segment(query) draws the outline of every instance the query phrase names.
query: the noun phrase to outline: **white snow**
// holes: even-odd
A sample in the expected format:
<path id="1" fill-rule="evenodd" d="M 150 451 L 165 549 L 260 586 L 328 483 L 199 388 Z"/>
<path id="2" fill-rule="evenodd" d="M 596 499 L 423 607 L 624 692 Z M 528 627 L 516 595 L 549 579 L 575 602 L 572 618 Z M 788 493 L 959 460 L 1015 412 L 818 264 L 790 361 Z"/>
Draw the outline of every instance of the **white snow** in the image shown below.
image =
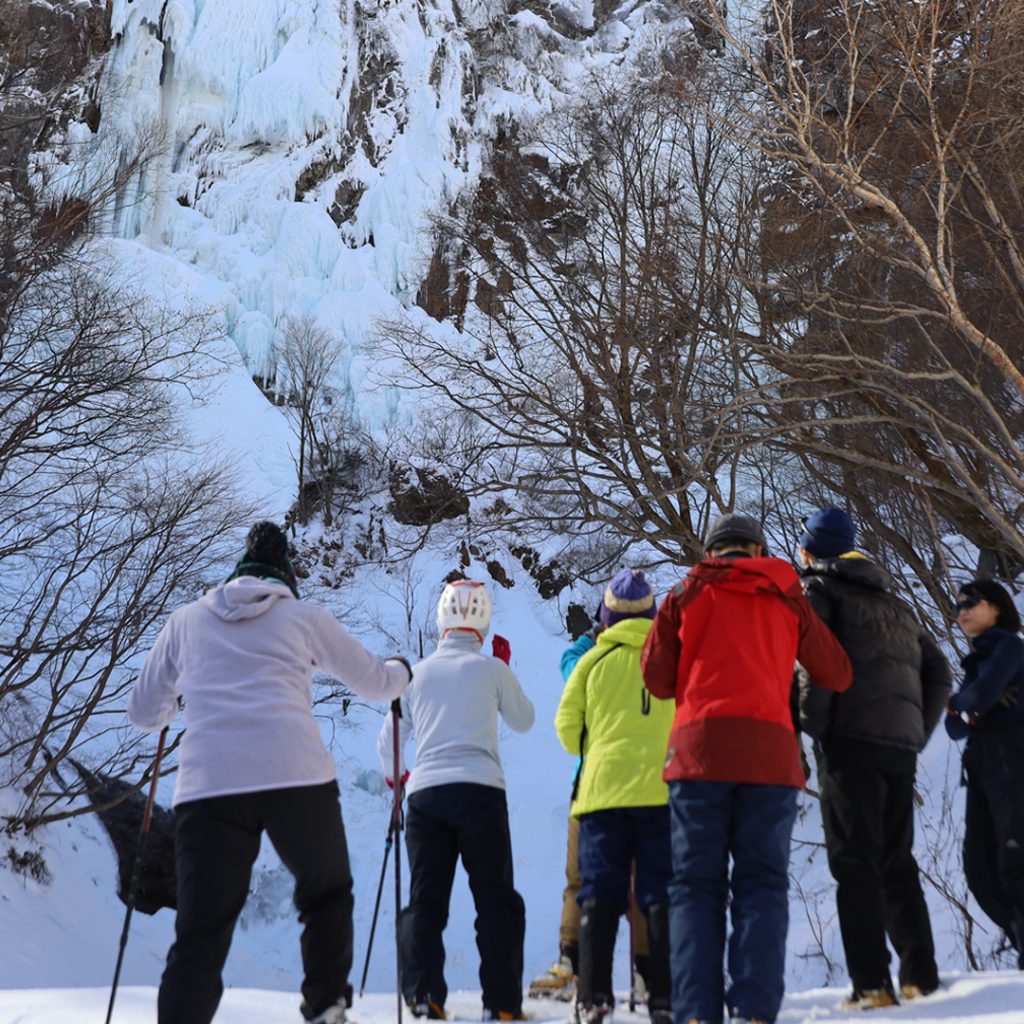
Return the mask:
<path id="1" fill-rule="evenodd" d="M 777 1020 L 782 1024 L 817 1024 L 821 1022 L 869 1022 L 873 1024 L 1020 1024 L 1024 1019 L 1024 978 L 1019 974 L 986 973 L 969 976 L 951 975 L 943 978 L 943 988 L 929 997 L 888 1010 L 844 1011 L 840 1006 L 841 994 L 834 989 L 819 989 L 787 997 Z M 11 1024 L 89 1024 L 104 1018 L 110 995 L 108 988 L 28 989 L 0 993 L 0 1019 Z M 300 1021 L 298 995 L 254 988 L 233 988 L 226 991 L 216 1017 L 217 1024 L 279 1024 L 284 1021 Z M 113 1018 L 114 1024 L 147 1024 L 155 1018 L 156 989 L 136 985 L 118 991 Z M 359 1024 L 390 1024 L 398 1018 L 395 995 L 369 994 L 356 1000 L 348 1019 Z M 537 1024 L 564 1024 L 568 1019 L 568 1006 L 550 1001 L 526 1000 L 523 1011 Z M 446 1007 L 454 1020 L 473 1021 L 480 1020 L 479 994 L 469 990 L 451 993 Z M 643 1024 L 648 1020 L 646 1012 L 619 1006 L 613 1019 L 620 1024 Z M 403 1015 L 406 1022 L 414 1020 L 407 1011 Z"/>

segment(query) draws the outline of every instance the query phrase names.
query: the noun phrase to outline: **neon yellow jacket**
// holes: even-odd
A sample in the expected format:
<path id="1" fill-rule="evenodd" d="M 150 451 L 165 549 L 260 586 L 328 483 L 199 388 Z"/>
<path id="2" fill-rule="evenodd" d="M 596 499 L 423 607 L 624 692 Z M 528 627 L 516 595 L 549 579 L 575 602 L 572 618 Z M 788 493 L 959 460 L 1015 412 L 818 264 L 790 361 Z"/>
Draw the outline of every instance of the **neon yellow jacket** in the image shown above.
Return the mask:
<path id="1" fill-rule="evenodd" d="M 645 688 L 640 669 L 640 654 L 652 624 L 649 618 L 628 618 L 609 627 L 599 634 L 596 646 L 582 655 L 565 686 L 555 718 L 556 733 L 568 753 L 584 755 L 579 790 L 571 808 L 574 816 L 611 808 L 657 806 L 668 803 L 668 785 L 661 779 L 675 710 L 675 701 L 654 699 Z"/>

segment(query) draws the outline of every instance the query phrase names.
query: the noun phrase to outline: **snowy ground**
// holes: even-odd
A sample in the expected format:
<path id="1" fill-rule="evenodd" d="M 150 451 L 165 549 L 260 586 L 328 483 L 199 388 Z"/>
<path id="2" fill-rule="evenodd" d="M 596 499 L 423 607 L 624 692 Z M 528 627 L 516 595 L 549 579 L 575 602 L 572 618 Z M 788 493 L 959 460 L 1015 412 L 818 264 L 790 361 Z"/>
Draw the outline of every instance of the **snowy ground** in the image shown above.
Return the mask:
<path id="1" fill-rule="evenodd" d="M 895 1024 L 906 1021 L 951 1024 L 1019 1024 L 1024 1021 L 1024 976 L 1019 971 L 944 977 L 944 989 L 928 998 L 890 1010 L 852 1013 L 839 1009 L 841 994 L 837 989 L 820 989 L 788 996 L 778 1020 L 787 1024 L 815 1024 L 820 1021 L 846 1022 L 870 1020 L 871 1024 Z M 0 993 L 0 1020 L 7 1024 L 89 1024 L 104 1019 L 109 998 L 109 989 L 32 989 Z M 298 995 L 257 989 L 238 988 L 227 991 L 217 1016 L 217 1024 L 278 1024 L 285 1021 L 298 1021 Z M 150 987 L 130 987 L 118 992 L 113 1024 L 149 1024 L 155 1017 L 156 991 Z M 374 994 L 357 1000 L 350 1018 L 360 1024 L 388 1024 L 396 1020 L 397 1006 L 394 995 Z M 450 994 L 448 1007 L 455 1020 L 475 1021 L 480 1019 L 479 993 L 462 991 Z M 562 1004 L 527 1001 L 525 1011 L 538 1024 L 568 1020 Z M 617 1010 L 615 1019 L 623 1024 L 643 1024 L 647 1014 L 621 1009 Z"/>

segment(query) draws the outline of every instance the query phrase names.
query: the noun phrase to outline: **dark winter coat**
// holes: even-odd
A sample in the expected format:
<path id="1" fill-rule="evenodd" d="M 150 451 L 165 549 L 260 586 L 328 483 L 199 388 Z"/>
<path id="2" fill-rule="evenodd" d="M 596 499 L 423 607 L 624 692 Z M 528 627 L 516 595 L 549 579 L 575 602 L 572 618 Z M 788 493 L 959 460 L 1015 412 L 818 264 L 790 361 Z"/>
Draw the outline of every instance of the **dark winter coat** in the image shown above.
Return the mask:
<path id="1" fill-rule="evenodd" d="M 973 721 L 971 727 L 956 715 L 947 715 L 946 730 L 955 739 L 1009 729 L 1024 730 L 1024 639 L 1002 628 L 992 627 L 973 639 L 970 652 L 960 661 L 965 675 L 961 687 L 950 701 L 949 707 L 957 713 L 966 713 Z"/>
<path id="2" fill-rule="evenodd" d="M 853 683 L 845 693 L 832 694 L 813 686 L 806 671 L 800 671 L 800 728 L 817 740 L 839 737 L 920 752 L 941 718 L 951 687 L 951 669 L 937 644 L 917 621 L 909 607 L 892 592 L 892 577 L 882 568 L 860 555 L 816 560 L 804 571 L 802 582 L 810 604 L 831 629 L 849 655 L 853 668 Z"/>
<path id="3" fill-rule="evenodd" d="M 851 671 L 848 657 L 804 597 L 794 568 L 778 558 L 708 558 L 697 564 L 661 604 L 640 660 L 646 687 L 655 697 L 676 699 L 676 713 L 663 776 L 667 781 L 693 779 L 803 787 L 805 779 L 800 764 L 789 701 L 795 660 L 814 668 L 818 684 L 839 691 L 850 685 Z"/>

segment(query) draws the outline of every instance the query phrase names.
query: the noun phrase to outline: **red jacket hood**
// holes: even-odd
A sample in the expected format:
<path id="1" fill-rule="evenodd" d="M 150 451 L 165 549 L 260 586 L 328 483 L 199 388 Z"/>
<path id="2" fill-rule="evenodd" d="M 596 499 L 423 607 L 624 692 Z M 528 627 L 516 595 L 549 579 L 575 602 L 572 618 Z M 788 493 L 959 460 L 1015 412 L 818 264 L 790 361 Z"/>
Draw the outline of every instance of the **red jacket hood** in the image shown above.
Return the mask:
<path id="1" fill-rule="evenodd" d="M 781 559 L 770 557 L 751 558 L 717 558 L 704 560 L 692 567 L 687 576 L 737 593 L 772 593 L 781 596 L 790 596 L 799 586 L 799 578 L 791 565 Z"/>

